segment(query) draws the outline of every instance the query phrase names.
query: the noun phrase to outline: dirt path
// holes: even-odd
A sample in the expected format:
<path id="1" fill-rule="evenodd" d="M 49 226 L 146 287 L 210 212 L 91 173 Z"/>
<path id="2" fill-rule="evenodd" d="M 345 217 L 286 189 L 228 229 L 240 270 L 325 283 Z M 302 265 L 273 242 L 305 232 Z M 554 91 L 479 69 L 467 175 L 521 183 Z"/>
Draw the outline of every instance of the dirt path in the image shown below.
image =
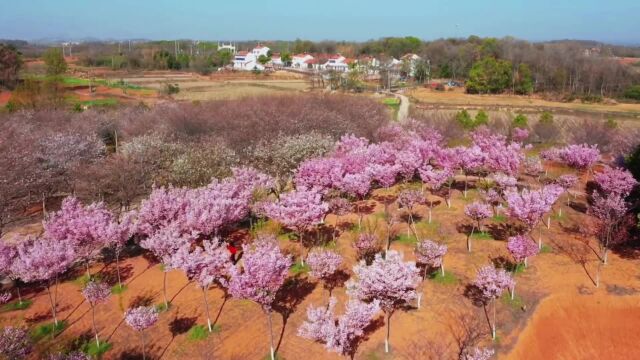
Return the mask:
<path id="1" fill-rule="evenodd" d="M 409 111 L 410 101 L 408 97 L 404 95 L 400 94 L 395 94 L 395 95 L 399 100 L 400 98 L 400 107 L 397 115 L 397 119 L 400 123 L 401 122 L 405 121 L 408 117 L 409 115 Z"/>

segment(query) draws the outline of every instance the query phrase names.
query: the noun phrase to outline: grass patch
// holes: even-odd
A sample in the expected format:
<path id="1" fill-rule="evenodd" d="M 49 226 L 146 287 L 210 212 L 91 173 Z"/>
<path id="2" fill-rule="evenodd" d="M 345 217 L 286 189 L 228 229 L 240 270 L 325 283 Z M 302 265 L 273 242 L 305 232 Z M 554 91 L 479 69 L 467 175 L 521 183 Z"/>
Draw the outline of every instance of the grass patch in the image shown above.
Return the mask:
<path id="1" fill-rule="evenodd" d="M 480 232 L 474 232 L 474 233 L 471 237 L 472 239 L 483 240 L 494 240 L 493 236 L 488 232 L 484 231 Z"/>
<path id="2" fill-rule="evenodd" d="M 495 222 L 505 222 L 507 219 L 507 217 L 503 215 L 494 215 L 491 219 Z"/>
<path id="3" fill-rule="evenodd" d="M 54 337 L 59 334 L 65 329 L 67 325 L 65 321 L 59 321 L 57 325 L 52 323 L 41 325 L 32 330 L 31 334 L 31 338 L 36 342 L 44 338 L 49 336 Z"/>
<path id="4" fill-rule="evenodd" d="M 383 104 L 390 108 L 393 114 L 393 119 L 397 119 L 397 115 L 399 111 L 400 107 L 400 101 L 399 99 L 394 97 L 395 98 L 386 98 L 382 100 Z"/>
<path id="5" fill-rule="evenodd" d="M 291 267 L 289 271 L 291 275 L 295 275 L 302 274 L 306 273 L 310 271 L 310 267 L 307 263 L 303 264 L 299 262 L 295 262 Z"/>
<path id="6" fill-rule="evenodd" d="M 503 294 L 501 298 L 501 302 L 509 307 L 514 310 L 520 310 L 522 309 L 524 305 L 524 301 L 521 297 L 516 294 L 512 300 L 511 295 L 508 291 Z"/>
<path id="7" fill-rule="evenodd" d="M 514 265 L 512 265 L 510 270 L 515 274 L 519 274 L 524 272 L 526 269 L 524 263 L 520 263 L 513 266 Z"/>
<path id="8" fill-rule="evenodd" d="M 432 223 L 428 223 L 428 219 L 416 223 L 416 231 L 420 237 L 438 237 L 438 230 L 441 226 L 438 221 L 432 219 Z"/>
<path id="9" fill-rule="evenodd" d="M 157 304 L 155 307 L 158 312 L 161 313 L 168 311 L 171 307 L 172 306 L 171 303 L 166 304 L 163 302 L 164 303 Z"/>
<path id="10" fill-rule="evenodd" d="M 84 288 L 91 280 L 99 281 L 101 280 L 99 276 L 95 275 L 91 276 L 85 273 L 83 275 L 77 278 L 72 282 L 82 288 Z"/>
<path id="11" fill-rule="evenodd" d="M 206 339 L 211 333 L 219 333 L 221 330 L 221 326 L 217 324 L 212 326 L 212 330 L 213 331 L 209 332 L 208 327 L 204 325 L 195 325 L 189 330 L 187 334 L 187 338 L 191 341 L 198 341 Z"/>
<path id="12" fill-rule="evenodd" d="M 429 274 L 429 279 L 435 282 L 436 283 L 444 285 L 453 285 L 459 282 L 456 276 L 451 272 L 449 272 L 445 271 L 444 276 L 442 274 L 440 270 L 437 270 Z"/>
<path id="13" fill-rule="evenodd" d="M 407 245 L 415 246 L 417 242 L 417 241 L 414 235 L 412 234 L 406 235 L 408 234 L 400 234 L 395 237 L 394 242 L 396 242 Z"/>
<path id="14" fill-rule="evenodd" d="M 82 101 L 80 103 L 81 105 L 89 107 L 96 107 L 105 106 L 103 107 L 114 106 L 118 104 L 118 103 L 117 99 L 113 98 L 106 98 L 102 99 L 98 99 Z"/>
<path id="15" fill-rule="evenodd" d="M 0 312 L 8 312 L 13 311 L 24 310 L 28 308 L 32 305 L 32 300 L 24 299 L 23 298 L 22 302 L 16 301 L 3 305 L 1 309 L 0 307 Z"/>
<path id="16" fill-rule="evenodd" d="M 562 214 L 556 213 L 552 215 L 551 218 L 553 220 L 559 221 L 565 218 L 565 214 L 564 213 Z"/>
<path id="17" fill-rule="evenodd" d="M 549 253 L 553 253 L 554 251 L 552 247 L 548 245 L 544 244 L 543 243 L 541 250 L 540 248 L 540 253 L 542 254 Z"/>
<path id="18" fill-rule="evenodd" d="M 123 284 L 122 285 L 118 284 L 111 288 L 111 293 L 115 295 L 117 295 L 121 294 L 125 291 L 127 290 L 127 286 Z"/>
<path id="19" fill-rule="evenodd" d="M 104 354 L 112 348 L 112 344 L 111 344 L 106 341 L 101 341 L 99 345 L 94 342 L 95 341 L 90 341 L 82 346 L 82 352 L 88 355 L 92 358 L 101 359 Z"/>

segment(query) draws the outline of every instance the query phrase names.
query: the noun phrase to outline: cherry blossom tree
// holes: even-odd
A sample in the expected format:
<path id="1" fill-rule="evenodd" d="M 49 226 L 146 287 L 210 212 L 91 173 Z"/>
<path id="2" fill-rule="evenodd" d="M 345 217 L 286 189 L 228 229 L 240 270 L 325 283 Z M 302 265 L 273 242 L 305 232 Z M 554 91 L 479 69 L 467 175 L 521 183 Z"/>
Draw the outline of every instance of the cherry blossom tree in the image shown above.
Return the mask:
<path id="1" fill-rule="evenodd" d="M 504 269 L 497 269 L 489 265 L 478 270 L 474 284 L 479 290 L 485 306 L 489 303 L 492 303 L 493 307 L 493 320 L 491 324 L 492 338 L 495 339 L 496 335 L 496 307 L 495 300 L 501 296 L 504 290 L 513 288 L 514 282 L 511 276 Z"/>
<path id="2" fill-rule="evenodd" d="M 10 244 L 0 240 L 0 275 L 8 278 L 14 281 L 14 285 L 18 296 L 18 304 L 21 305 L 23 304 L 20 288 L 20 280 L 17 275 L 13 271 L 12 267 L 17 255 L 15 245 Z M 3 300 L 6 304 L 11 298 L 11 293 L 8 292 L 3 294 Z"/>
<path id="3" fill-rule="evenodd" d="M 365 173 L 349 173 L 344 175 L 336 185 L 337 189 L 349 196 L 358 200 L 356 203 L 355 210 L 359 217 L 358 222 L 359 228 L 361 228 L 363 215 L 360 204 L 371 189 L 371 178 L 369 174 Z"/>
<path id="4" fill-rule="evenodd" d="M 525 174 L 529 175 L 539 181 L 540 181 L 540 177 L 544 172 L 544 168 L 541 161 L 539 157 L 533 156 L 525 158 L 523 166 Z"/>
<path id="5" fill-rule="evenodd" d="M 514 275 L 518 265 L 523 263 L 526 268 L 527 264 L 527 258 L 537 255 L 540 251 L 537 245 L 525 236 L 521 235 L 517 235 L 509 238 L 507 244 L 507 248 L 509 252 L 514 259 L 515 265 L 513 268 Z M 513 286 L 510 291 L 512 300 L 515 296 L 515 280 Z"/>
<path id="6" fill-rule="evenodd" d="M 567 206 L 571 205 L 570 204 L 570 189 L 574 186 L 575 186 L 578 181 L 578 177 L 572 174 L 566 174 L 558 177 L 555 181 L 555 183 L 563 188 L 563 189 L 567 194 Z M 562 213 L 562 208 L 560 208 L 559 210 L 559 214 L 561 217 Z"/>
<path id="7" fill-rule="evenodd" d="M 418 237 L 413 216 L 414 207 L 425 203 L 425 198 L 422 192 L 418 190 L 413 190 L 409 189 L 407 190 L 403 190 L 398 196 L 398 202 L 401 207 L 406 208 L 409 216 L 410 222 L 410 228 L 417 240 Z"/>
<path id="8" fill-rule="evenodd" d="M 354 299 L 350 299 L 346 306 L 345 313 L 336 318 L 334 314 L 337 301 L 335 297 L 331 297 L 329 303 L 328 307 L 323 306 L 317 307 L 310 305 L 307 310 L 307 318 L 298 329 L 298 336 L 314 341 L 324 343 L 327 350 L 349 356 L 353 358 L 357 349 L 358 342 L 364 334 L 364 330 L 371 322 L 380 309 L 378 300 L 367 303 Z"/>
<path id="9" fill-rule="evenodd" d="M 343 262 L 342 256 L 330 250 L 318 249 L 310 252 L 307 260 L 311 270 L 310 275 L 316 279 L 324 281 L 325 286 L 329 291 L 329 296 L 330 298 L 334 286 L 331 282 L 332 278 L 335 276 Z"/>
<path id="10" fill-rule="evenodd" d="M 90 305 L 92 314 L 92 321 L 96 344 L 99 348 L 100 345 L 97 326 L 95 319 L 95 309 L 97 304 L 101 303 L 106 302 L 111 294 L 111 290 L 107 284 L 101 282 L 91 281 L 87 283 L 82 291 L 82 293 L 85 298 Z"/>
<path id="11" fill-rule="evenodd" d="M 597 232 L 601 253 L 600 257 L 603 264 L 607 263 L 608 250 L 611 242 L 617 240 L 611 237 L 616 228 L 626 213 L 629 209 L 629 205 L 624 199 L 622 195 L 614 193 L 608 196 L 603 196 L 596 192 L 593 196 L 593 200 L 592 205 L 588 208 L 588 213 L 593 216 L 598 220 L 598 232 Z"/>
<path id="12" fill-rule="evenodd" d="M 91 276 L 89 268 L 89 263 L 98 253 L 103 248 L 108 244 L 109 229 L 113 220 L 112 214 L 108 211 L 103 203 L 97 203 L 87 206 L 83 206 L 77 198 L 69 197 L 64 199 L 60 210 L 52 214 L 43 224 L 46 238 L 58 242 L 68 242 L 75 252 L 78 259 L 85 263 L 88 279 Z"/>
<path id="13" fill-rule="evenodd" d="M 419 168 L 418 171 L 423 184 L 424 189 L 424 184 L 428 184 L 433 195 L 442 188 L 442 186 L 453 176 L 453 172 L 450 169 L 446 168 L 439 170 L 430 165 L 426 165 L 426 166 Z M 428 222 L 431 223 L 432 221 L 432 217 L 433 201 L 429 201 L 429 215 Z M 450 198 L 448 195 L 446 198 L 447 206 L 450 207 Z"/>
<path id="14" fill-rule="evenodd" d="M 119 290 L 123 288 L 119 263 L 121 254 L 124 249 L 126 244 L 133 235 L 135 231 L 135 227 L 134 222 L 135 212 L 131 211 L 124 214 L 119 222 L 113 221 L 111 223 L 108 227 L 106 236 L 108 243 L 113 250 L 116 262 L 116 270 Z"/>
<path id="15" fill-rule="evenodd" d="M 399 308 L 417 298 L 416 289 L 420 281 L 419 272 L 414 262 L 404 262 L 402 254 L 392 250 L 387 252 L 386 257 L 383 258 L 381 254 L 376 254 L 372 264 L 368 265 L 363 261 L 353 267 L 353 271 L 356 277 L 347 283 L 347 293 L 357 299 L 368 302 L 379 301 L 381 309 L 385 312 L 387 327 L 385 342 L 385 352 L 389 353 L 390 316 Z"/>
<path id="16" fill-rule="evenodd" d="M 17 252 L 17 256 L 12 265 L 11 272 L 26 283 L 39 282 L 44 282 L 51 305 L 53 319 L 56 326 L 58 325 L 57 313 L 56 309 L 58 277 L 66 271 L 74 261 L 76 257 L 74 250 L 68 242 L 59 242 L 44 238 L 28 238 L 20 241 L 16 247 Z M 53 295 L 50 287 L 54 287 Z"/>
<path id="17" fill-rule="evenodd" d="M 471 239 L 474 233 L 476 226 L 479 232 L 481 232 L 481 226 L 482 220 L 486 219 L 492 216 L 492 211 L 490 206 L 486 204 L 478 202 L 474 202 L 464 207 L 465 215 L 474 221 L 471 231 L 467 239 L 467 247 L 469 252 L 471 252 Z"/>
<path id="18" fill-rule="evenodd" d="M 198 246 L 191 250 L 192 245 L 188 244 L 184 245 L 174 253 L 170 260 L 172 268 L 178 268 L 183 270 L 190 281 L 195 281 L 202 291 L 204 300 L 209 332 L 213 331 L 207 296 L 207 291 L 211 285 L 215 284 L 224 289 L 228 284 L 229 269 L 232 264 L 227 250 L 217 238 L 210 242 L 204 241 L 204 249 Z"/>
<path id="19" fill-rule="evenodd" d="M 133 329 L 141 334 L 142 345 L 143 355 L 143 360 L 146 359 L 146 351 L 145 330 L 152 326 L 157 322 L 159 317 L 158 312 L 154 307 L 150 306 L 149 307 L 143 306 L 132 308 L 128 309 L 125 314 L 125 322 Z"/>
<path id="20" fill-rule="evenodd" d="M 376 254 L 380 252 L 381 248 L 380 241 L 376 235 L 371 233 L 360 233 L 357 238 L 353 245 L 356 250 L 357 255 L 358 259 L 363 260 L 367 263 L 370 263 L 374 258 Z M 387 247 L 388 251 L 389 244 L 388 242 Z"/>
<path id="21" fill-rule="evenodd" d="M 155 257 L 162 263 L 163 277 L 163 290 L 164 306 L 168 309 L 169 303 L 167 293 L 167 272 L 171 270 L 171 258 L 176 251 L 184 246 L 192 243 L 195 239 L 193 235 L 189 234 L 184 234 L 181 230 L 180 225 L 172 222 L 171 224 L 154 232 L 153 235 L 141 241 L 140 246 L 152 252 Z"/>
<path id="22" fill-rule="evenodd" d="M 297 189 L 318 190 L 323 192 L 333 188 L 338 184 L 344 175 L 344 169 L 341 161 L 332 157 L 327 157 L 321 158 L 310 159 L 302 163 L 297 169 L 294 177 L 294 181 Z"/>
<path id="23" fill-rule="evenodd" d="M 495 353 L 494 349 L 485 348 L 481 348 L 475 347 L 465 352 L 460 356 L 459 360 L 488 360 L 492 358 Z"/>
<path id="24" fill-rule="evenodd" d="M 176 227 L 179 232 L 186 231 L 186 212 L 193 194 L 193 190 L 182 188 L 164 188 L 154 188 L 149 196 L 141 202 L 137 213 L 136 230 L 138 234 L 150 237 L 160 230 L 165 228 L 170 225 Z"/>
<path id="25" fill-rule="evenodd" d="M 528 232 L 531 232 L 543 217 L 545 213 L 549 211 L 550 208 L 549 199 L 545 199 L 545 192 L 541 190 L 533 190 L 523 189 L 520 193 L 515 190 L 510 190 L 505 193 L 506 201 L 508 205 L 508 215 L 513 218 L 518 220 L 525 224 Z M 538 244 L 540 249 L 542 247 L 541 234 L 539 234 Z M 547 192 L 549 195 L 551 192 Z"/>
<path id="26" fill-rule="evenodd" d="M 511 139 L 515 142 L 521 143 L 525 141 L 529 136 L 530 135 L 528 130 L 523 128 L 519 128 L 517 127 L 512 130 L 511 137 Z"/>
<path id="27" fill-rule="evenodd" d="M 0 357 L 9 360 L 21 360 L 27 358 L 32 351 L 33 347 L 29 334 L 26 329 L 10 326 L 6 326 L 0 333 Z"/>
<path id="28" fill-rule="evenodd" d="M 422 279 L 423 284 L 428 270 L 430 268 L 439 268 L 443 277 L 444 273 L 443 258 L 447 251 L 447 246 L 439 244 L 430 240 L 424 239 L 418 242 L 414 251 L 415 253 L 417 263 L 424 265 Z M 418 308 L 421 308 L 422 290 L 418 294 Z"/>
<path id="29" fill-rule="evenodd" d="M 333 198 L 328 201 L 329 211 L 335 215 L 336 217 L 334 228 L 332 235 L 332 240 L 335 241 L 335 237 L 338 232 L 338 228 L 340 217 L 348 214 L 353 211 L 353 206 L 349 200 L 341 197 L 336 197 L 338 198 Z"/>
<path id="30" fill-rule="evenodd" d="M 573 144 L 562 148 L 551 151 L 546 153 L 546 157 L 563 163 L 573 168 L 581 170 L 588 170 L 600 160 L 600 152 L 597 145 L 590 146 L 586 144 Z"/>
<path id="31" fill-rule="evenodd" d="M 264 209 L 267 215 L 286 226 L 294 229 L 297 232 L 300 249 L 300 256 L 301 264 L 304 265 L 305 261 L 305 257 L 303 249 L 304 245 L 303 236 L 304 232 L 311 226 L 321 223 L 329 209 L 329 205 L 322 200 L 322 195 L 315 191 L 297 190 L 281 195 L 279 201 L 265 205 Z"/>
<path id="32" fill-rule="evenodd" d="M 90 356 L 82 352 L 78 351 L 74 351 L 67 354 L 61 353 L 54 354 L 50 356 L 47 360 L 92 360 Z"/>
<path id="33" fill-rule="evenodd" d="M 261 306 L 267 318 L 269 330 L 271 360 L 275 360 L 275 351 L 273 338 L 272 313 L 272 305 L 275 299 L 277 291 L 281 288 L 288 274 L 288 270 L 292 263 L 290 258 L 282 253 L 277 244 L 275 237 L 268 237 L 257 240 L 253 245 L 243 245 L 244 254 L 242 266 L 231 266 L 230 271 L 229 292 L 234 298 L 252 300 Z"/>
<path id="34" fill-rule="evenodd" d="M 619 168 L 614 168 L 606 166 L 603 171 L 595 174 L 594 176 L 594 180 L 598 186 L 603 195 L 609 196 L 612 195 L 619 195 L 623 197 L 628 196 L 637 184 L 637 182 L 633 176 L 628 170 Z"/>
<path id="35" fill-rule="evenodd" d="M 468 175 L 473 172 L 478 170 L 484 165 L 485 159 L 485 154 L 479 146 L 473 146 L 468 148 L 464 147 L 460 147 L 454 148 L 457 154 L 458 158 L 458 165 L 464 174 L 465 178 L 464 183 L 464 190 L 463 195 L 465 199 L 467 197 L 468 181 Z"/>

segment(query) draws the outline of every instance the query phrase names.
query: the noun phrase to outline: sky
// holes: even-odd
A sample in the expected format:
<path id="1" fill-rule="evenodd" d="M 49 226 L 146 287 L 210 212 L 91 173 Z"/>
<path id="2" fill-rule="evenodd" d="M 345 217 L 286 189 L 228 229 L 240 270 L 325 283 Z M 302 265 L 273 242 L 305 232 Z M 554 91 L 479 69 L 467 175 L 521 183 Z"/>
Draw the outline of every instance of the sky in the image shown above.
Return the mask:
<path id="1" fill-rule="evenodd" d="M 464 37 L 471 35 L 499 37 L 510 36 L 533 41 L 560 39 L 594 40 L 619 44 L 640 44 L 640 0 L 390 0 L 296 0 L 181 0 L 0 0 L 0 38 L 32 40 L 45 39 L 168 39 L 229 40 L 292 40 L 298 38 L 314 40 L 352 40 L 361 41 L 389 36 L 416 36 L 425 40 L 447 37 Z"/>

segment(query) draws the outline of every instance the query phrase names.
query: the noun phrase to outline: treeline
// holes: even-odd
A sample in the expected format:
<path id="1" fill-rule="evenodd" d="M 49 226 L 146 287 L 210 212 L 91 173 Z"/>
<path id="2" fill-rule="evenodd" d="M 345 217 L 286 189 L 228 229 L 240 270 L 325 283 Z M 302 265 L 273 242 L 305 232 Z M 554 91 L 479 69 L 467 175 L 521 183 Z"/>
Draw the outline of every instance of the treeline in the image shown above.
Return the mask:
<path id="1" fill-rule="evenodd" d="M 631 85 L 640 84 L 640 72 L 637 67 L 620 64 L 615 57 L 640 56 L 640 48 L 608 45 L 594 42 L 574 41 L 559 41 L 534 43 L 509 37 L 500 39 L 471 36 L 467 38 L 450 38 L 425 42 L 415 37 L 391 37 L 359 43 L 328 41 L 315 42 L 306 40 L 263 42 L 275 52 L 290 54 L 307 52 L 312 53 L 340 53 L 348 57 L 368 55 L 384 60 L 399 58 L 408 53 L 416 53 L 428 62 L 431 78 L 440 78 L 466 80 L 470 93 L 498 93 L 508 91 L 513 93 L 528 94 L 533 92 L 550 93 L 582 97 L 592 101 L 599 101 L 601 97 L 622 97 Z M 149 42 L 85 43 L 73 47 L 73 55 L 79 57 L 81 64 L 89 66 L 106 66 L 116 69 L 159 69 L 192 70 L 205 74 L 232 62 L 232 54 L 226 51 L 217 51 L 217 42 L 171 41 L 153 41 Z M 260 42 L 256 41 L 236 42 L 237 50 L 249 50 Z M 17 42 L 18 49 L 30 47 Z"/>
<path id="2" fill-rule="evenodd" d="M 168 185 L 195 187 L 208 184 L 212 179 L 228 176 L 232 166 L 250 165 L 273 175 L 285 184 L 299 163 L 309 157 L 320 156 L 329 150 L 337 138 L 346 133 L 372 138 L 378 128 L 388 121 L 387 107 L 367 98 L 326 95 L 307 95 L 302 96 L 280 96 L 218 101 L 198 104 L 186 103 L 170 103 L 149 109 L 144 107 L 125 107 L 110 111 L 75 113 L 55 110 L 23 111 L 0 114 L 0 131 L 3 135 L 0 146 L 0 228 L 23 216 L 28 206 L 61 195 L 74 193 L 85 200 L 100 200 L 126 207 L 139 197 L 148 194 L 153 186 Z"/>

